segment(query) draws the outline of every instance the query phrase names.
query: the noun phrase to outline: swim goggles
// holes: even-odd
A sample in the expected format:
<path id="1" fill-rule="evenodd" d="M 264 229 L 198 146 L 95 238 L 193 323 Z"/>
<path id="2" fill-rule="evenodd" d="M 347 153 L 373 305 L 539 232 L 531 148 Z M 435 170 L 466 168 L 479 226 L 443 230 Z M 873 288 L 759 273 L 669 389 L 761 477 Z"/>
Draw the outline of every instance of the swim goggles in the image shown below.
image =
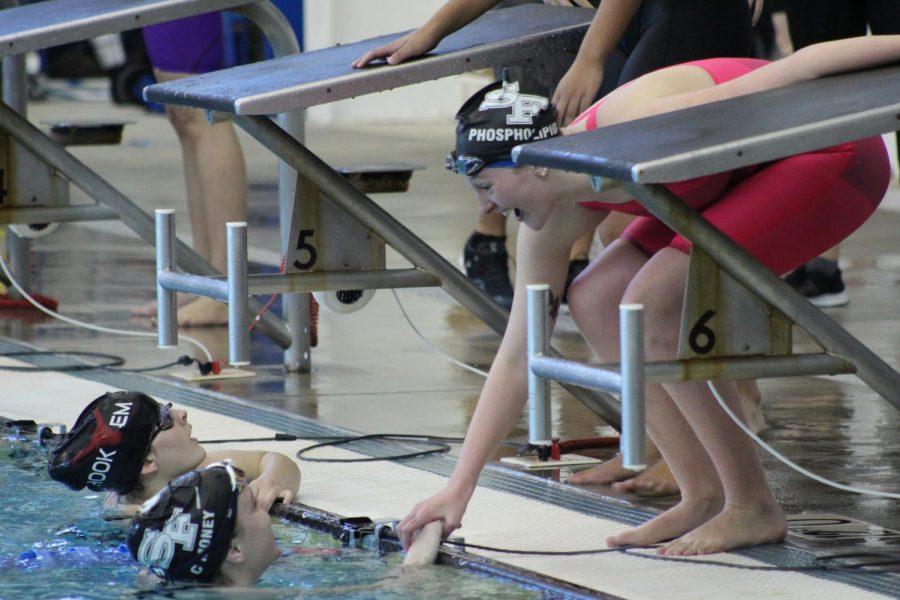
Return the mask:
<path id="1" fill-rule="evenodd" d="M 159 417 L 155 428 L 151 436 L 151 441 L 161 432 L 170 429 L 174 426 L 174 419 L 171 413 L 172 403 L 170 402 L 159 406 Z"/>
<path id="2" fill-rule="evenodd" d="M 446 169 L 454 173 L 471 177 L 475 175 L 483 169 L 486 164 L 484 160 L 475 156 L 463 154 L 458 154 L 455 150 L 450 152 L 446 158 L 445 165 Z"/>

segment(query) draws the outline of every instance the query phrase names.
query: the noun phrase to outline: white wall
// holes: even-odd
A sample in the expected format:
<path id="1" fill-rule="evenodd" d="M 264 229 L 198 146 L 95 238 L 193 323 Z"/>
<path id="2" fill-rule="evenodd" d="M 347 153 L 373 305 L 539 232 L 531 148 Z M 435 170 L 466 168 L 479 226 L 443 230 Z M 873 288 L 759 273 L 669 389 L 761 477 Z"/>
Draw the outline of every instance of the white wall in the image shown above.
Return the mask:
<path id="1" fill-rule="evenodd" d="M 448 78 L 312 108 L 306 113 L 310 122 L 321 123 L 387 122 L 452 120 L 454 114 L 463 101 L 489 81 L 483 76 L 469 75 Z M 304 0 L 305 46 L 309 50 L 332 46 L 338 43 L 349 43 L 380 35 L 412 29 L 422 24 L 443 4 L 444 0 Z"/>

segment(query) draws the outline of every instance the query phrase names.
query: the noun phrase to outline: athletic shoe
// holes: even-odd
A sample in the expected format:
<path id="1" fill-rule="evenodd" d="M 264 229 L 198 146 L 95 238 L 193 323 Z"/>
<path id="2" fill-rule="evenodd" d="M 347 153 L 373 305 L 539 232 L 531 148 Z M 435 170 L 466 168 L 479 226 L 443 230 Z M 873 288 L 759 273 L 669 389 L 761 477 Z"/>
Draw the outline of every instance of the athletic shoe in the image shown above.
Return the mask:
<path id="1" fill-rule="evenodd" d="M 841 271 L 833 261 L 817 258 L 793 271 L 785 277 L 785 281 L 809 300 L 814 305 L 823 308 L 843 306 L 849 303 L 849 298 L 842 280 Z"/>
<path id="2" fill-rule="evenodd" d="M 470 237 L 465 246 L 463 256 L 465 271 L 469 279 L 477 286 L 486 292 L 496 302 L 508 310 L 512 306 L 513 290 L 509 274 L 509 257 L 505 246 L 506 236 L 489 236 L 474 232 Z"/>

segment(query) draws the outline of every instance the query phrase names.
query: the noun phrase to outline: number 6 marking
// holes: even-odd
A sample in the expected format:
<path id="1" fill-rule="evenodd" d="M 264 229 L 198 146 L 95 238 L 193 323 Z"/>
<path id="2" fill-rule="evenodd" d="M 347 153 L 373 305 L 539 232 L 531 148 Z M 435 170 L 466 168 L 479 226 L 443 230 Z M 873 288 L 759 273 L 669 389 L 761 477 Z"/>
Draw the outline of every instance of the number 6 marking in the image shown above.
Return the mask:
<path id="1" fill-rule="evenodd" d="M 714 331 L 705 324 L 717 313 L 712 310 L 708 310 L 703 314 L 690 331 L 688 342 L 691 349 L 698 354 L 704 354 L 708 353 L 714 348 L 716 341 L 716 337 Z"/>

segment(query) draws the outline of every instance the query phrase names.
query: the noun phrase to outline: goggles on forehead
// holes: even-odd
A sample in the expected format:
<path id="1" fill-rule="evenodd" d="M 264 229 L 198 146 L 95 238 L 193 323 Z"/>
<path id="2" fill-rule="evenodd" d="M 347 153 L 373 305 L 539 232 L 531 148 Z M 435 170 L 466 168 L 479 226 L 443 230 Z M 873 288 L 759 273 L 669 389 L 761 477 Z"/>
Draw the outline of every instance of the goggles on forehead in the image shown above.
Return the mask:
<path id="1" fill-rule="evenodd" d="M 224 468 L 228 474 L 231 485 L 231 490 L 233 494 L 238 494 L 243 490 L 246 485 L 246 473 L 238 467 L 236 467 L 231 459 L 226 459 L 223 461 L 210 464 L 206 469 L 219 468 Z"/>
<path id="2" fill-rule="evenodd" d="M 456 174 L 468 176 L 474 176 L 484 168 L 486 163 L 483 159 L 475 156 L 463 154 L 459 154 L 454 150 L 447 156 L 445 165 L 446 169 Z"/>

